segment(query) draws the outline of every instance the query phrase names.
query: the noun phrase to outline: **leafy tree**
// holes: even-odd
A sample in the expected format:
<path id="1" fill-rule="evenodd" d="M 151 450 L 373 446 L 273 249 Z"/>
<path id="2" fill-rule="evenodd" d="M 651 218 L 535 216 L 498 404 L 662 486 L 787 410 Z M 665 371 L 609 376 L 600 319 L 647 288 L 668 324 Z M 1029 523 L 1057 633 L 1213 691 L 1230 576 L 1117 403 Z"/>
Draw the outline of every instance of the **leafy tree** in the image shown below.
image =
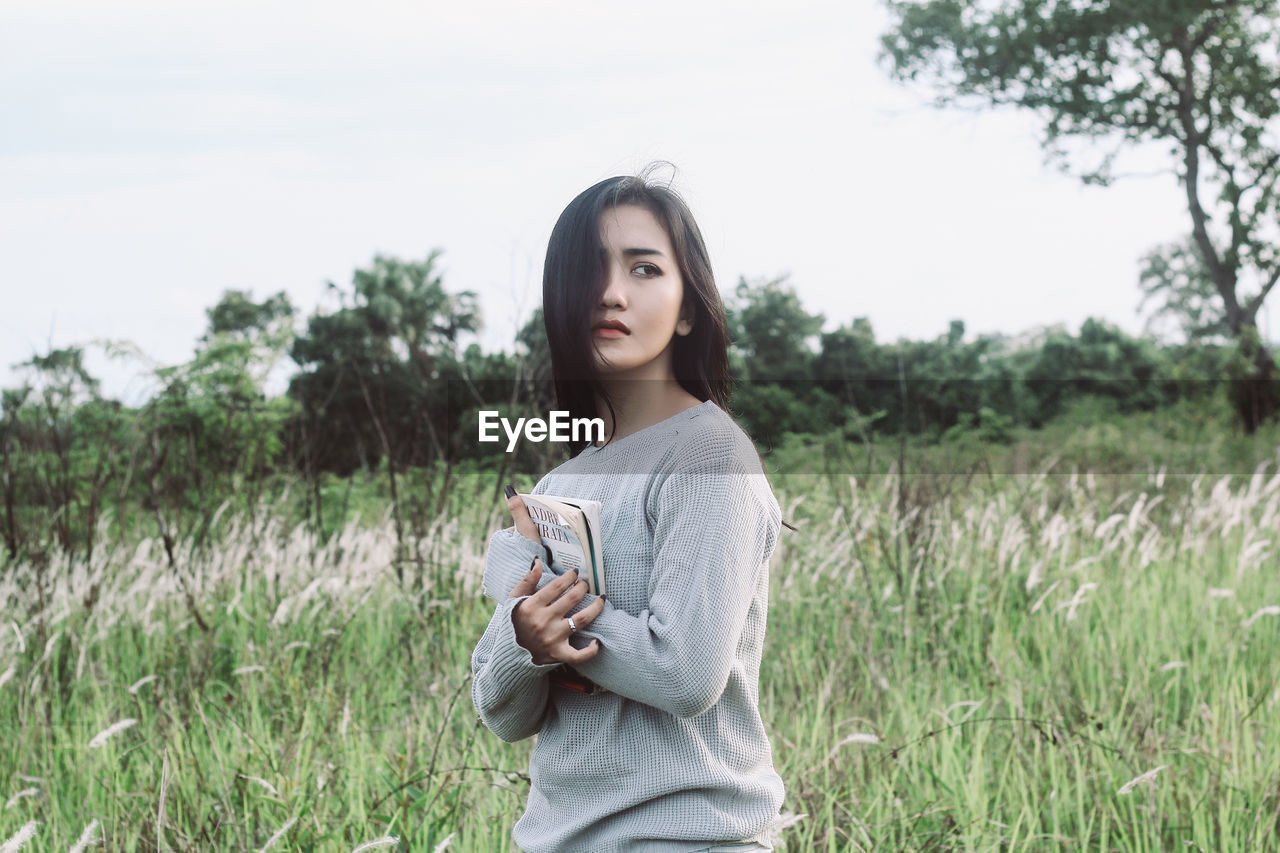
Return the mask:
<path id="1" fill-rule="evenodd" d="M 527 383 L 526 391 L 528 398 L 546 406 L 535 404 L 535 408 L 549 408 L 554 399 L 554 385 L 551 367 L 550 346 L 547 338 L 543 310 L 540 305 L 535 310 L 529 320 L 521 329 L 517 335 L 517 341 L 523 349 L 518 351 L 521 367 L 519 374 L 522 380 Z"/>
<path id="2" fill-rule="evenodd" d="M 316 521 L 323 527 L 317 474 L 328 469 L 346 475 L 358 467 L 372 468 L 384 460 L 397 538 L 396 574 L 401 582 L 407 551 L 399 472 L 411 465 L 434 467 L 435 460 L 452 461 L 448 439 L 456 429 L 461 408 L 451 402 L 450 391 L 459 388 L 456 349 L 458 333 L 478 330 L 481 316 L 473 292 L 448 293 L 435 266 L 440 252 L 432 251 L 423 261 L 409 261 L 378 254 L 369 268 L 354 271 L 350 292 L 329 284 L 341 299 L 341 307 L 333 313 L 312 315 L 305 333 L 295 341 L 290 354 L 302 370 L 291 381 L 289 393 L 302 409 L 299 425 L 305 450 L 304 467 L 312 483 Z M 414 524 L 425 524 L 424 511 L 412 514 Z"/>
<path id="3" fill-rule="evenodd" d="M 830 390 L 838 390 L 840 386 L 870 376 L 889 376 L 889 368 L 882 360 L 882 355 L 870 320 L 865 317 L 857 317 L 849 324 L 840 326 L 836 330 L 821 335 L 820 351 L 815 361 L 815 376 Z"/>
<path id="4" fill-rule="evenodd" d="M 823 393 L 812 381 L 815 354 L 808 345 L 821 329 L 824 319 L 821 314 L 808 314 L 794 289 L 784 277 L 751 283 L 741 277 L 732 301 L 726 307 L 731 342 L 730 359 L 731 369 L 740 383 L 732 395 L 732 406 L 756 440 L 771 446 L 785 432 L 816 431 L 824 427 L 819 421 L 829 416 L 836 401 Z"/>
<path id="5" fill-rule="evenodd" d="M 261 334 L 279 332 L 282 321 L 286 323 L 294 316 L 294 309 L 285 292 L 281 291 L 260 302 L 253 302 L 251 291 L 227 290 L 216 305 L 206 311 L 210 323 L 206 339 L 219 335 L 230 335 L 244 338 L 257 333 Z"/>
<path id="6" fill-rule="evenodd" d="M 980 410 L 985 407 L 1017 416 L 1015 371 L 999 337 L 983 336 L 965 343 L 965 323 L 953 319 L 946 333 L 933 340 L 917 341 L 905 340 L 883 345 L 877 343 L 869 320 L 858 317 L 852 324 L 823 335 L 821 352 L 814 364 L 819 383 L 853 409 L 853 425 L 863 425 L 861 418 L 870 417 L 879 431 L 896 432 L 903 428 L 934 436 L 962 421 L 977 423 Z"/>
<path id="7" fill-rule="evenodd" d="M 1103 320 L 1091 318 L 1085 320 L 1077 337 L 1072 337 L 1063 331 L 1052 331 L 1040 347 L 1026 374 L 1026 380 L 1036 400 L 1033 423 L 1039 425 L 1063 411 L 1067 401 L 1087 396 L 1103 397 L 1113 401 L 1119 411 L 1151 410 L 1169 401 L 1167 384 L 1160 381 L 1161 367 L 1159 355 L 1151 341 L 1132 337 Z"/>
<path id="8" fill-rule="evenodd" d="M 30 386 L 15 389 L 4 389 L 0 394 L 0 487 L 3 491 L 4 512 L 3 519 L 3 534 L 7 552 L 10 558 L 17 558 L 21 539 L 17 518 L 18 508 L 19 476 L 15 471 L 15 464 L 19 458 L 17 439 L 19 414 L 30 393 Z"/>
<path id="9" fill-rule="evenodd" d="M 71 346 L 36 354 L 18 366 L 25 378 L 22 387 L 5 391 L 0 439 L 3 450 L 6 544 L 12 554 L 21 546 L 38 555 L 53 543 L 68 554 L 81 548 L 91 554 L 108 479 L 120 464 L 120 450 L 109 441 L 116 437 L 120 407 L 100 398 L 99 382 L 86 369 L 83 347 Z"/>
<path id="10" fill-rule="evenodd" d="M 131 414 L 119 402 L 101 397 L 98 381 L 86 369 L 83 346 L 53 348 L 17 366 L 23 380 L 20 387 L 0 392 L 0 488 L 4 492 L 0 526 L 8 557 L 28 560 L 35 568 L 35 611 L 45 614 L 48 571 L 59 556 L 92 560 L 114 485 L 117 498 L 117 520 L 126 514 Z M 97 582 L 85 590 L 84 606 L 91 610 L 97 600 Z M 41 614 L 37 630 L 43 638 L 48 624 Z"/>
<path id="11" fill-rule="evenodd" d="M 371 403 L 366 401 L 364 391 L 374 370 L 375 348 L 367 326 L 355 309 L 343 308 L 329 314 L 317 313 L 308 318 L 306 329 L 291 345 L 290 355 L 300 368 L 291 379 L 288 393 L 300 406 L 298 430 L 305 453 L 302 466 L 312 478 L 321 471 L 332 471 L 344 477 L 359 468 L 374 469 L 381 457 L 381 446 L 369 414 Z M 407 397 L 394 389 L 407 381 L 403 361 L 379 367 L 382 386 L 392 385 L 392 401 Z M 379 411 L 383 418 L 388 417 L 385 404 Z"/>
<path id="12" fill-rule="evenodd" d="M 868 317 L 857 317 L 852 322 L 820 336 L 820 349 L 813 366 L 815 380 L 820 388 L 835 398 L 842 407 L 841 417 L 835 421 L 841 426 L 845 438 L 863 440 L 870 438 L 868 430 L 887 415 L 886 400 L 896 386 L 896 379 L 883 348 L 876 342 L 873 328 Z"/>
<path id="13" fill-rule="evenodd" d="M 823 314 L 808 314 L 795 291 L 785 277 L 751 283 L 742 277 L 735 291 L 735 300 L 728 308 L 732 344 L 740 357 L 741 375 L 751 379 L 804 380 L 811 378 L 814 355 L 808 344 L 820 331 L 824 321 Z"/>
<path id="14" fill-rule="evenodd" d="M 292 378 L 289 394 L 302 405 L 307 430 L 319 454 L 314 468 L 346 474 L 358 467 L 373 468 L 386 456 L 397 467 L 444 456 L 447 433 L 446 381 L 441 367 L 456 359 L 456 339 L 460 332 L 478 330 L 480 317 L 473 292 L 449 293 L 445 290 L 435 264 L 440 252 L 433 251 L 423 261 L 408 261 L 377 254 L 371 267 L 354 272 L 350 291 L 329 283 L 341 300 L 341 307 L 332 313 L 316 313 L 291 348 L 291 356 L 302 370 Z"/>
<path id="15" fill-rule="evenodd" d="M 1231 331 L 1218 305 L 1219 295 L 1202 257 L 1193 241 L 1185 240 L 1156 247 L 1142 257 L 1140 271 L 1140 286 L 1143 295 L 1138 310 L 1143 311 L 1151 303 L 1155 303 L 1147 313 L 1145 329 L 1148 334 L 1158 333 L 1160 322 L 1166 319 L 1174 324 L 1185 341 L 1219 340 L 1231 337 Z"/>
<path id="16" fill-rule="evenodd" d="M 1123 150 L 1152 141 L 1168 148 L 1186 196 L 1193 245 L 1216 297 L 1216 320 L 1193 318 L 1194 325 L 1218 324 L 1237 341 L 1248 372 L 1237 382 L 1234 403 L 1240 422 L 1249 433 L 1280 409 L 1275 360 L 1257 336 L 1257 312 L 1280 278 L 1277 221 L 1280 217 L 1280 144 L 1276 118 L 1280 111 L 1280 7 L 1272 0 L 1003 0 L 979 3 L 959 0 L 887 0 L 894 24 L 882 38 L 883 56 L 897 80 L 928 80 L 937 94 L 937 103 L 1011 105 L 1032 111 L 1044 121 L 1044 144 L 1050 159 L 1088 183 L 1106 185 L 1115 178 L 1114 161 Z M 1167 292 L 1186 305 L 1198 301 L 1171 282 Z M 1204 279 L 1184 279 L 1198 287 Z"/>
<path id="17" fill-rule="evenodd" d="M 235 500 L 239 509 L 254 513 L 266 477 L 281 468 L 283 451 L 282 433 L 290 413 L 289 400 L 269 400 L 266 393 L 268 378 L 293 339 L 293 307 L 283 292 L 256 303 L 248 291 L 227 290 L 215 306 L 207 310 L 208 326 L 190 361 L 154 370 L 160 387 L 138 414 L 139 453 L 147 462 L 140 479 L 146 491 L 145 505 L 158 527 L 166 549 L 171 549 L 186 521 L 198 522 L 197 536 L 203 538 L 224 501 Z M 171 569 L 178 570 L 170 553 Z"/>

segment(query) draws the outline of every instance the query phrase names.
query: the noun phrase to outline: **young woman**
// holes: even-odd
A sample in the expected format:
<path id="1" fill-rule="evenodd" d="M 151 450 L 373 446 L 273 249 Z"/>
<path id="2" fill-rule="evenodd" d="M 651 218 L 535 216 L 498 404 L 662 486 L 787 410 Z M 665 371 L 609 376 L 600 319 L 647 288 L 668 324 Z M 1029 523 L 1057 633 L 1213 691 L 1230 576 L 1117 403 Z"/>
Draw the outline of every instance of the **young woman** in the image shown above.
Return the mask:
<path id="1" fill-rule="evenodd" d="M 549 240 L 542 285 L 558 409 L 605 420 L 606 441 L 571 445 L 571 458 L 542 478 L 532 492 L 601 501 L 606 595 L 587 595 L 586 582 L 542 564 L 546 553 L 523 503 L 508 486 L 508 505 L 516 524 L 491 536 L 486 556 L 485 590 L 500 603 L 473 654 L 473 702 L 485 726 L 508 743 L 536 735 L 527 810 L 514 826 L 513 839 L 526 853 L 747 851 L 772 849 L 768 831 L 785 797 L 758 709 L 758 678 L 767 615 L 769 559 L 778 537 L 781 513 L 750 439 L 726 411 L 729 380 L 725 316 L 702 237 L 684 201 L 643 176 L 610 178 L 582 192 L 562 213 Z"/>

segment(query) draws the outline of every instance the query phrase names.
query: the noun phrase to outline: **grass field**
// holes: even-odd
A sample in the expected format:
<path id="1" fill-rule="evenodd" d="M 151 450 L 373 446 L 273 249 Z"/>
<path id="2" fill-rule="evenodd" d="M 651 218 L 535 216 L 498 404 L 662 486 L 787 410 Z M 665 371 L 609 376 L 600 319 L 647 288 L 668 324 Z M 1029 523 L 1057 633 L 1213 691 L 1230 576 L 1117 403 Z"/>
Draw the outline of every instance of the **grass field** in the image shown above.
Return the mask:
<path id="1" fill-rule="evenodd" d="M 857 474 L 852 465 L 830 475 L 776 473 L 772 483 L 794 532 L 785 531 L 775 557 L 760 706 L 787 791 L 778 845 L 787 850 L 1274 850 L 1280 827 L 1280 535 L 1280 457 L 1264 452 L 1256 469 L 1194 476 L 1164 467 L 1094 475 L 1056 463 L 989 466 L 985 476 Z M 509 522 L 497 497 L 459 501 L 448 522 L 436 520 L 397 580 L 393 526 L 385 518 L 355 519 L 323 546 L 283 511 L 219 520 L 217 541 L 204 547 L 178 542 L 175 574 L 159 541 L 134 538 L 83 560 L 49 564 L 42 595 L 32 564 L 10 565 L 0 580 L 0 851 L 508 850 L 510 827 L 524 809 L 530 741 L 506 745 L 479 725 L 469 695 L 469 655 L 493 609 L 478 589 L 487 534 Z"/>

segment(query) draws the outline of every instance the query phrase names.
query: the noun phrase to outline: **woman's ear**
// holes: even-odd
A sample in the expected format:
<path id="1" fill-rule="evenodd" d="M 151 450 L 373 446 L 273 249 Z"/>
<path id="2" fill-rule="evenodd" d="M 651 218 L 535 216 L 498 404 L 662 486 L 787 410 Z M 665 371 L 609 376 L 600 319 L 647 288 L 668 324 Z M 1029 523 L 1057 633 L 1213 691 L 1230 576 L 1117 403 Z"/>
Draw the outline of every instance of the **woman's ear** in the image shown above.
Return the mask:
<path id="1" fill-rule="evenodd" d="M 687 301 L 682 306 L 679 319 L 675 329 L 677 335 L 686 336 L 692 331 L 695 317 L 695 312 L 692 306 Z"/>

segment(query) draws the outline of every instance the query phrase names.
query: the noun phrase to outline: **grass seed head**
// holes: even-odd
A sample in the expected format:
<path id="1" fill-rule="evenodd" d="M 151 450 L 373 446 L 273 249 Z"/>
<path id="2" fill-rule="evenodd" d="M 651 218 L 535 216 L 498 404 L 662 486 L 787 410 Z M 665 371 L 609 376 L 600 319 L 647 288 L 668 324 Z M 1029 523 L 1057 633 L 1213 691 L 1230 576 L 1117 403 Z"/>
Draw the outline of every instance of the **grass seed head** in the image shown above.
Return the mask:
<path id="1" fill-rule="evenodd" d="M 1244 628 L 1249 628 L 1256 621 L 1263 616 L 1272 615 L 1280 615 L 1280 606 L 1276 605 L 1270 605 L 1261 608 L 1256 611 L 1247 619 L 1242 623 Z"/>
<path id="2" fill-rule="evenodd" d="M 109 738 L 137 724 L 138 720 L 131 718 L 126 718 L 115 723 L 100 732 L 91 739 L 87 748 L 94 749 L 99 748 L 103 746 Z"/>
<path id="3" fill-rule="evenodd" d="M 93 819 L 86 827 L 70 850 L 70 853 L 84 853 L 91 844 L 96 844 L 100 839 L 99 835 L 100 823 L 97 819 Z"/>
<path id="4" fill-rule="evenodd" d="M 126 689 L 131 695 L 136 695 L 141 687 L 158 680 L 159 676 L 154 674 L 143 677 Z"/>
<path id="5" fill-rule="evenodd" d="M 5 804 L 5 809 L 8 810 L 13 808 L 24 798 L 34 797 L 39 795 L 40 789 L 36 787 L 29 787 L 15 793 Z"/>
<path id="6" fill-rule="evenodd" d="M 876 744 L 880 743 L 880 737 L 873 733 L 853 733 L 847 736 L 840 741 L 840 745 L 856 743 L 863 744 Z"/>
<path id="7" fill-rule="evenodd" d="M 38 825 L 38 821 L 30 821 L 20 828 L 17 833 L 0 846 L 0 853 L 16 853 L 29 841 L 34 837 L 36 829 Z"/>
<path id="8" fill-rule="evenodd" d="M 275 797 L 279 797 L 278 790 L 266 780 L 260 777 L 252 775 L 239 774 L 239 777 L 255 783 Z"/>
<path id="9" fill-rule="evenodd" d="M 1154 780 L 1156 775 L 1169 765 L 1160 765 L 1132 779 L 1126 783 L 1117 791 L 1117 795 L 1126 795 L 1139 785 L 1146 784 L 1154 787 Z"/>
<path id="10" fill-rule="evenodd" d="M 292 827 L 297 822 L 298 818 L 296 816 L 291 818 L 278 830 L 272 835 L 260 850 L 260 853 L 265 853 L 273 847 Z"/>

